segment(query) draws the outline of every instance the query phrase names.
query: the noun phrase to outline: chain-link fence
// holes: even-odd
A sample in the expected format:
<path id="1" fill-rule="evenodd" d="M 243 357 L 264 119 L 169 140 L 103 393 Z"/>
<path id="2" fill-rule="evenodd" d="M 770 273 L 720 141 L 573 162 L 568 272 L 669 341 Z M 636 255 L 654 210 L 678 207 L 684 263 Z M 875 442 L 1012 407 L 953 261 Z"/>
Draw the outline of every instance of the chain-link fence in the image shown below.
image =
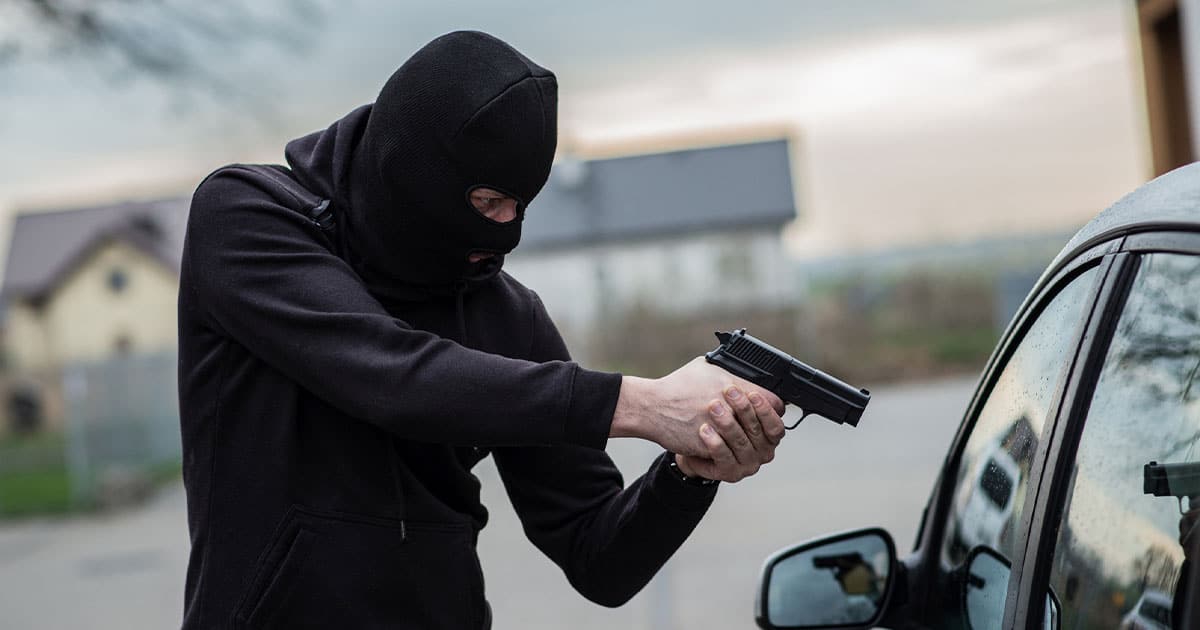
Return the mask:
<path id="1" fill-rule="evenodd" d="M 112 505 L 135 500 L 148 491 L 161 476 L 173 475 L 178 469 L 181 456 L 176 381 L 176 356 L 174 352 L 122 356 L 95 362 L 74 364 L 63 369 L 65 463 L 69 482 L 71 504 L 75 506 Z"/>

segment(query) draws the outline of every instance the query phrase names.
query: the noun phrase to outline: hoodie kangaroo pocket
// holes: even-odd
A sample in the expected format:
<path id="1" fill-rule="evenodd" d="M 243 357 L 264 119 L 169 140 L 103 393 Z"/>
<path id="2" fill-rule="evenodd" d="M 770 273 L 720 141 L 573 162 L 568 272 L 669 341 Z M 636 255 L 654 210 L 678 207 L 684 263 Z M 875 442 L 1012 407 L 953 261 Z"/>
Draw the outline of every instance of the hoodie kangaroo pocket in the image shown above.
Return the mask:
<path id="1" fill-rule="evenodd" d="M 483 622 L 485 608 L 470 528 L 462 524 L 412 523 L 389 518 L 299 508 L 294 509 L 265 557 L 236 617 L 241 628 L 474 628 Z"/>
<path id="2" fill-rule="evenodd" d="M 239 620 L 248 628 L 271 628 L 272 618 L 275 612 L 288 606 L 288 601 L 293 593 L 294 577 L 302 572 L 305 563 L 313 548 L 318 535 L 307 529 L 301 527 L 296 529 L 291 537 L 282 537 L 268 555 L 255 585 L 247 595 L 247 603 L 252 605 L 244 617 L 239 614 Z"/>

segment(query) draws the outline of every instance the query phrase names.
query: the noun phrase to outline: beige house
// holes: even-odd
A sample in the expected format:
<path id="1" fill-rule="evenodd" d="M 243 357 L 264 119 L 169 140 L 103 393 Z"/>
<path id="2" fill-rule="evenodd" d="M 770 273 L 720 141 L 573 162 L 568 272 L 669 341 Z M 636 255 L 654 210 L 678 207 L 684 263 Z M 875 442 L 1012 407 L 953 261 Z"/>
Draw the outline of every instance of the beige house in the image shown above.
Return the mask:
<path id="1" fill-rule="evenodd" d="M 178 270 L 187 201 L 167 200 L 61 211 L 20 214 L 15 220 L 3 284 L 5 359 L 9 383 L 37 390 L 45 411 L 45 421 L 52 426 L 62 421 L 59 385 L 64 367 L 92 363 L 121 355 L 150 354 L 173 350 L 176 344 L 175 306 L 178 288 Z"/>

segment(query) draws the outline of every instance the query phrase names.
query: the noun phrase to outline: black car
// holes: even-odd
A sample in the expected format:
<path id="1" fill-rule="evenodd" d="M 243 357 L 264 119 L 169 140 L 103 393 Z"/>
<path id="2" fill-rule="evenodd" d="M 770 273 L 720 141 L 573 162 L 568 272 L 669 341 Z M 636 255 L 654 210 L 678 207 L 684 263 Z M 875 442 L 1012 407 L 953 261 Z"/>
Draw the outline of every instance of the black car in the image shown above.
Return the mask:
<path id="1" fill-rule="evenodd" d="M 1200 162 L 1174 171 L 1139 188 L 1091 221 L 1072 238 L 1035 285 L 994 351 L 946 458 L 923 515 L 913 553 L 899 560 L 890 534 L 878 528 L 843 533 L 781 550 L 766 561 L 756 602 L 756 620 L 761 628 L 1200 628 L 1200 527 L 1193 527 L 1200 512 Z"/>

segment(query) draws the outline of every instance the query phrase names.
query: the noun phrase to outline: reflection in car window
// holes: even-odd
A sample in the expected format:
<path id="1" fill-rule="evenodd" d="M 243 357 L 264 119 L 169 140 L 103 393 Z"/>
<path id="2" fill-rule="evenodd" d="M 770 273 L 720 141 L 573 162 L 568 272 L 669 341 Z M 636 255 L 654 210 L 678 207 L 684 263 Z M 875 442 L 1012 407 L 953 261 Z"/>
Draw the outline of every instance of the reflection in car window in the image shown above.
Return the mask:
<path id="1" fill-rule="evenodd" d="M 1145 478 L 1149 462 L 1176 464 L 1200 461 L 1200 284 L 1200 257 L 1171 254 L 1156 254 L 1144 257 L 1107 354 L 1080 441 L 1056 543 L 1050 583 L 1062 602 L 1063 628 L 1198 628 L 1200 619 L 1195 616 L 1168 624 L 1172 614 L 1183 615 L 1186 602 L 1180 600 L 1189 590 L 1179 584 L 1188 582 L 1200 534 L 1181 540 L 1184 527 L 1189 531 L 1197 512 L 1181 516 L 1181 505 L 1174 497 L 1146 494 Z M 1177 482 L 1170 489 L 1172 493 L 1200 492 Z M 1200 497 L 1190 506 L 1200 508 Z M 1193 575 L 1189 583 L 1200 585 Z"/>
<path id="2" fill-rule="evenodd" d="M 983 491 L 996 507 L 1001 510 L 1007 507 L 1013 490 L 1013 480 L 1000 466 L 995 459 L 990 459 L 980 479 L 980 485 Z"/>
<path id="3" fill-rule="evenodd" d="M 1074 349 L 1075 332 L 1097 272 L 1095 266 L 1074 279 L 1056 295 L 1028 330 L 1002 371 L 981 410 L 962 455 L 942 550 L 943 560 L 949 568 L 961 565 L 972 548 L 983 544 L 1012 559 L 1016 524 L 1020 522 L 1029 470 L 1060 375 Z"/>
<path id="4" fill-rule="evenodd" d="M 1168 628 L 1171 621 L 1171 609 L 1170 605 L 1165 605 L 1151 601 L 1144 601 L 1138 609 L 1140 615 L 1149 620 L 1154 621 Z"/>

